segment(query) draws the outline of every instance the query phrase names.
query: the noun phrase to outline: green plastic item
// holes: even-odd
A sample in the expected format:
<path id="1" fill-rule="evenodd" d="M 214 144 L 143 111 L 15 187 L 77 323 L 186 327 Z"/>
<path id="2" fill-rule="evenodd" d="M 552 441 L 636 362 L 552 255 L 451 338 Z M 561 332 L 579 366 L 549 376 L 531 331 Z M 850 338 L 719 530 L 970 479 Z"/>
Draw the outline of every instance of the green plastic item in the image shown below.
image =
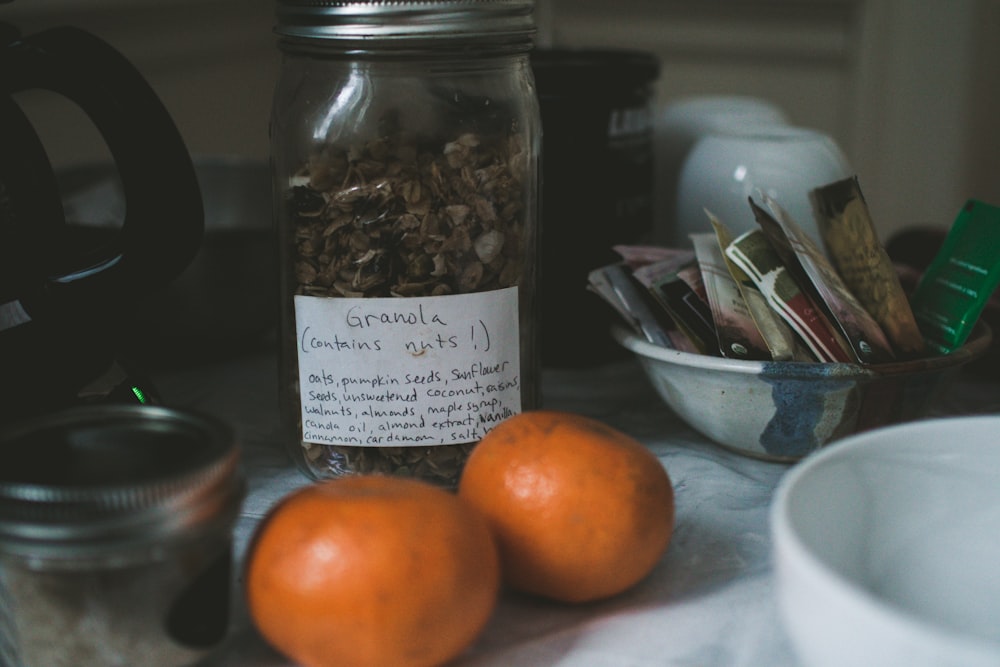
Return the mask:
<path id="1" fill-rule="evenodd" d="M 1000 208 L 975 200 L 969 200 L 961 210 L 939 251 L 925 272 L 911 300 L 911 304 L 918 326 L 928 345 L 941 354 L 948 354 L 964 344 L 980 316 L 986 303 L 1000 282 Z"/>

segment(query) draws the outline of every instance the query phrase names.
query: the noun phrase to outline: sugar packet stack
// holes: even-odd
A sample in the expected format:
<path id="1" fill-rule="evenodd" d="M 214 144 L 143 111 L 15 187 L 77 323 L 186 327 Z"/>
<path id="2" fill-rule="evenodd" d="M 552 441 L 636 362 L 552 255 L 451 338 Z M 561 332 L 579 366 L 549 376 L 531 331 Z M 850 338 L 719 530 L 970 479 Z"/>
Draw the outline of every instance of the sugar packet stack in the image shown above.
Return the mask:
<path id="1" fill-rule="evenodd" d="M 895 268 L 879 241 L 856 176 L 816 188 L 809 193 L 822 239 L 821 248 L 775 200 L 763 194 L 748 200 L 748 210 L 758 227 L 735 238 L 723 222 L 706 209 L 710 232 L 691 235 L 694 251 L 640 246 L 615 246 L 622 261 L 591 271 L 588 287 L 607 301 L 636 332 L 655 344 L 686 351 L 745 360 L 807 361 L 878 364 L 914 359 L 931 354 L 946 354 L 963 345 L 990 294 L 1000 282 L 1000 209 L 971 199 L 962 210 L 941 251 L 910 300 L 904 292 Z"/>

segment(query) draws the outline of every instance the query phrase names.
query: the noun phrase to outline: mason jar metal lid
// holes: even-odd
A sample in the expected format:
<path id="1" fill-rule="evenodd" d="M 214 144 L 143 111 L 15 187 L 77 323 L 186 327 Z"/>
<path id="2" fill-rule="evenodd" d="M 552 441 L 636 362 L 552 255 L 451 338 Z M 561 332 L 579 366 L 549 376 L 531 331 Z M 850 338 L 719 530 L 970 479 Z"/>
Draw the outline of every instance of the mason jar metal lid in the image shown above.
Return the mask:
<path id="1" fill-rule="evenodd" d="M 127 545 L 152 544 L 209 530 L 225 516 L 224 522 L 233 519 L 243 495 L 243 480 L 239 470 L 239 453 L 229 426 L 205 415 L 152 406 L 126 405 L 101 405 L 70 409 L 14 425 L 0 432 L 0 552 L 56 558 L 93 554 Z"/>
<path id="2" fill-rule="evenodd" d="M 274 31 L 280 36 L 294 40 L 348 42 L 406 43 L 422 40 L 490 40 L 530 43 L 535 31 L 532 0 L 278 0 L 276 8 L 278 24 Z"/>

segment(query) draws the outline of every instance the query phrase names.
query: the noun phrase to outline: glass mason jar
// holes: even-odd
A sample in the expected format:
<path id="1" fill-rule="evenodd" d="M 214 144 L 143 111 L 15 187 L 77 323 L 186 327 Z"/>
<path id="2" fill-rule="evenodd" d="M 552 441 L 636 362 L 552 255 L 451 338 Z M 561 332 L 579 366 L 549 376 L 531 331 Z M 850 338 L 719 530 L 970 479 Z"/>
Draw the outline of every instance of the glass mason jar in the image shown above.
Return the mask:
<path id="1" fill-rule="evenodd" d="M 116 665 L 153 665 L 171 667 L 200 664 L 223 647 L 231 632 L 233 530 L 245 491 L 239 449 L 228 426 L 208 416 L 159 407 L 105 404 L 79 406 L 17 422 L 0 431 L 0 665 L 7 667 L 108 667 Z"/>
<path id="2" fill-rule="evenodd" d="M 284 58 L 271 116 L 272 162 L 278 236 L 281 304 L 279 371 L 283 434 L 299 467 L 314 479 L 373 472 L 413 476 L 445 486 L 455 486 L 468 453 L 489 429 L 503 419 L 537 404 L 535 311 L 540 118 L 529 57 L 534 31 L 531 0 L 456 0 L 312 2 L 308 0 L 279 0 L 277 33 Z"/>

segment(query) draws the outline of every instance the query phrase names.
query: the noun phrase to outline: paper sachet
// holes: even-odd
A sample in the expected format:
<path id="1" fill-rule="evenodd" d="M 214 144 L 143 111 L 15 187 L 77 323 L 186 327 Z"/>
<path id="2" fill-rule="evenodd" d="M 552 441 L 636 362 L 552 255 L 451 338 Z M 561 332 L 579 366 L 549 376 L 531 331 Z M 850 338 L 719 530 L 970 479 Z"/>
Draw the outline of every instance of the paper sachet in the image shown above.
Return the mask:
<path id="1" fill-rule="evenodd" d="M 750 204 L 756 219 L 781 261 L 796 278 L 801 288 L 821 308 L 847 342 L 855 360 L 864 364 L 884 363 L 895 360 L 895 355 L 884 333 L 874 319 L 846 286 L 820 248 L 774 200 L 764 194 L 764 200 L 773 215 L 750 199 Z"/>
<path id="2" fill-rule="evenodd" d="M 942 354 L 947 354 L 962 346 L 966 341 L 988 300 L 1000 282 L 1000 208 L 975 200 L 969 200 L 959 213 L 941 248 L 924 273 L 911 299 L 914 315 L 929 347 Z"/>
<path id="3" fill-rule="evenodd" d="M 896 269 L 878 238 L 865 200 L 856 176 L 813 189 L 810 194 L 818 227 L 830 260 L 847 287 L 865 309 L 879 325 L 898 356 L 902 359 L 918 358 L 926 352 L 926 346 Z"/>
<path id="4" fill-rule="evenodd" d="M 778 361 L 797 359 L 802 360 L 811 359 L 808 350 L 800 350 L 801 345 L 795 333 L 771 307 L 766 298 L 757 286 L 744 271 L 725 254 L 725 250 L 733 241 L 733 234 L 722 222 L 711 213 L 706 211 L 715 233 L 717 241 L 731 275 L 738 287 L 748 310 L 769 350 L 772 359 Z"/>
<path id="5" fill-rule="evenodd" d="M 628 269 L 634 270 L 640 267 L 658 262 L 672 259 L 681 256 L 691 258 L 690 250 L 679 248 L 671 248 L 659 246 L 629 245 L 613 245 L 612 250 L 619 255 Z"/>
<path id="6" fill-rule="evenodd" d="M 648 304 L 649 297 L 644 294 L 644 290 L 634 283 L 628 270 L 620 263 L 592 270 L 588 275 L 588 287 L 610 305 L 633 330 L 651 343 L 669 348 L 674 346 L 667 327 Z"/>
<path id="7" fill-rule="evenodd" d="M 623 316 L 627 324 L 652 343 L 686 352 L 698 353 L 697 349 L 685 334 L 680 331 L 672 318 L 663 308 L 648 289 L 635 278 L 634 271 L 649 264 L 665 263 L 669 266 L 680 265 L 693 261 L 692 250 L 667 248 L 651 246 L 615 245 L 612 249 L 623 258 L 621 262 L 593 270 L 588 277 L 588 289 L 598 294 Z"/>
<path id="8" fill-rule="evenodd" d="M 647 289 L 652 285 L 674 275 L 684 267 L 695 262 L 695 256 L 693 250 L 687 249 L 674 249 L 660 259 L 632 267 L 632 274 L 636 281 Z"/>
<path id="9" fill-rule="evenodd" d="M 746 273 L 766 297 L 771 306 L 801 338 L 819 362 L 853 362 L 853 357 L 847 350 L 845 345 L 808 294 L 802 291 L 795 279 L 785 266 L 763 232 L 758 228 L 741 234 L 726 249 L 726 255 Z"/>
<path id="10" fill-rule="evenodd" d="M 697 264 L 693 251 L 687 251 L 686 255 L 680 255 L 637 268 L 633 273 L 636 280 L 648 289 L 656 301 L 670 316 L 676 326 L 689 340 L 700 354 L 712 354 L 717 344 L 711 312 L 704 294 L 700 278 L 691 271 L 697 272 Z"/>
<path id="11" fill-rule="evenodd" d="M 750 360 L 771 360 L 772 356 L 749 310 L 737 283 L 730 272 L 726 258 L 714 233 L 690 234 L 714 323 L 719 352 L 725 357 Z"/>

